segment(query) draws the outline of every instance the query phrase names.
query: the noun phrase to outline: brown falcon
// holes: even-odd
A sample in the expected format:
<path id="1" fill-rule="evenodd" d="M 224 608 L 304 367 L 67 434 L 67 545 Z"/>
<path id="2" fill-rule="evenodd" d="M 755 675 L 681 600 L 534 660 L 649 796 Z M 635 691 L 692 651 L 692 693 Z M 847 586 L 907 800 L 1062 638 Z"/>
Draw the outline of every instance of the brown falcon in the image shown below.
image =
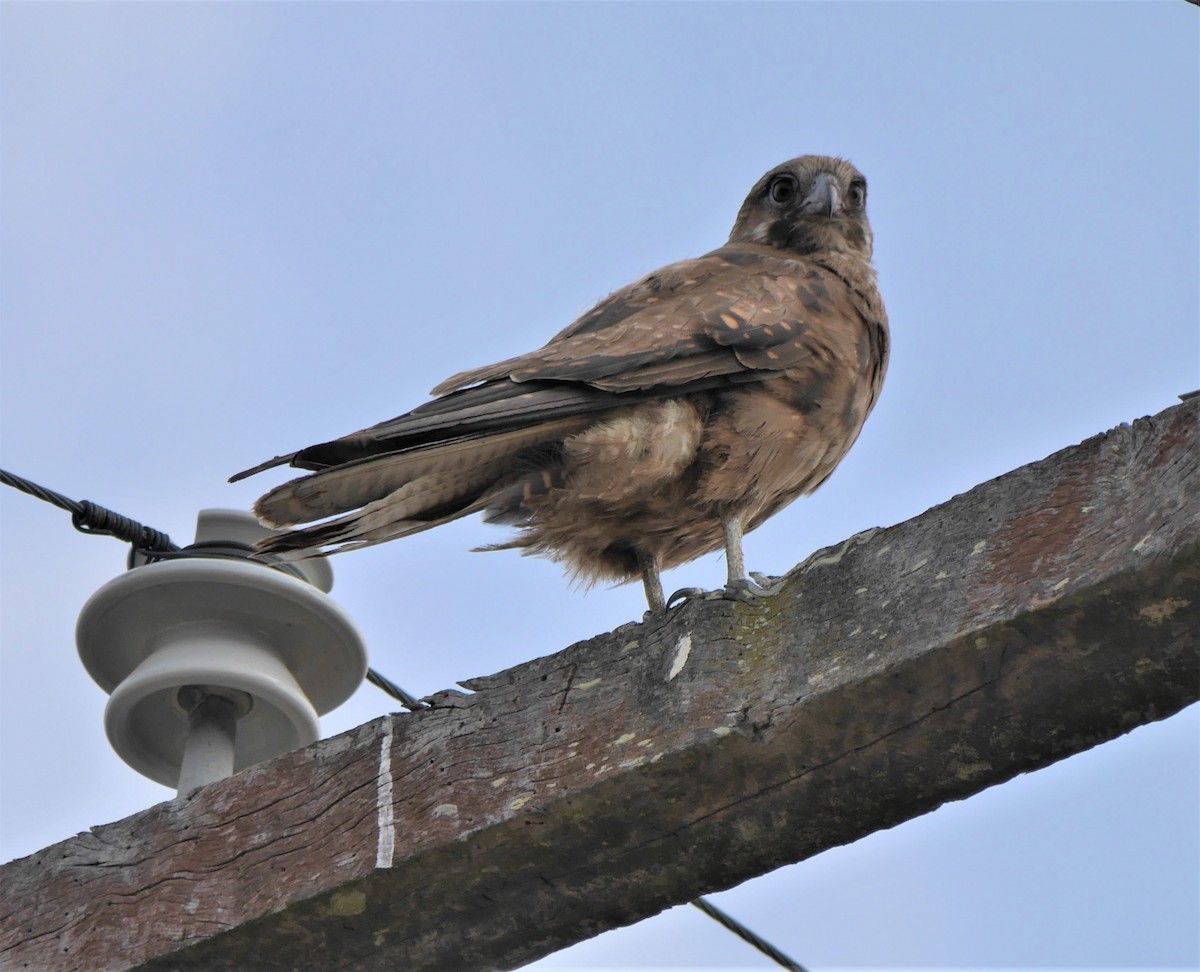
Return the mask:
<path id="1" fill-rule="evenodd" d="M 726 244 L 704 256 L 669 265 L 612 294 L 536 351 L 452 376 L 433 390 L 434 399 L 412 411 L 346 437 L 278 457 L 235 476 L 234 480 L 283 463 L 313 472 L 268 491 L 255 505 L 256 515 L 273 528 L 321 522 L 272 537 L 262 544 L 262 553 L 298 557 L 365 546 L 419 532 L 477 511 L 490 521 L 518 527 L 511 540 L 485 549 L 515 548 L 553 558 L 583 581 L 642 579 L 651 609 L 665 606 L 659 572 L 724 546 L 730 591 L 745 590 L 742 534 L 826 480 L 853 443 L 878 397 L 888 360 L 888 325 L 871 262 L 872 236 L 866 214 L 867 180 L 849 161 L 808 155 L 781 164 L 764 175 L 749 192 Z"/>

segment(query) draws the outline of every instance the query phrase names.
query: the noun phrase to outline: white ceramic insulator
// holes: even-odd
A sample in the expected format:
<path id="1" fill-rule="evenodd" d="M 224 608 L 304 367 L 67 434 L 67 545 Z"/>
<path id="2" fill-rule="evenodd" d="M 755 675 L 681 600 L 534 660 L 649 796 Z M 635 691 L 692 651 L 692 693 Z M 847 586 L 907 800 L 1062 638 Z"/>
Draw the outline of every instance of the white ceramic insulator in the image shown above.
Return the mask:
<path id="1" fill-rule="evenodd" d="M 189 709 L 189 730 L 183 753 L 178 782 L 178 795 L 183 796 L 200 787 L 228 777 L 233 774 L 238 719 L 241 715 L 238 703 L 219 690 L 211 693 L 199 688 L 200 698 Z M 181 703 L 184 694 L 190 690 L 181 690 Z"/>
<path id="2" fill-rule="evenodd" d="M 77 625 L 78 652 L 89 673 L 111 696 L 105 714 L 106 732 L 115 751 L 138 772 L 183 792 L 314 741 L 319 737 L 318 715 L 343 703 L 360 685 L 366 673 L 366 652 L 352 621 L 314 583 L 327 590 L 333 581 L 327 565 L 303 573 L 303 579 L 247 561 L 211 557 L 177 559 L 136 567 L 105 585 L 84 606 Z M 200 540 L 253 539 L 266 533 L 247 514 L 230 511 L 202 511 L 197 533 Z M 203 715 L 193 720 L 193 710 L 205 694 L 241 699 L 234 728 Z"/>

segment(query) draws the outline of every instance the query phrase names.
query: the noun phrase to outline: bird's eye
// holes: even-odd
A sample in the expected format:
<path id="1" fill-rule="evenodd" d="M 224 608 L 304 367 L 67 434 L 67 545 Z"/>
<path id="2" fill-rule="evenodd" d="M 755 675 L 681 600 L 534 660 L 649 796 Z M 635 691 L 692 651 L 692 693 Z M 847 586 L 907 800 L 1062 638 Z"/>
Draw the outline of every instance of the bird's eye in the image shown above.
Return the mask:
<path id="1" fill-rule="evenodd" d="M 792 200 L 796 193 L 797 184 L 795 178 L 789 175 L 779 175 L 771 182 L 768 189 L 768 195 L 772 202 L 782 205 Z"/>
<path id="2" fill-rule="evenodd" d="M 864 206 L 866 198 L 866 183 L 860 179 L 855 179 L 850 183 L 847 199 L 850 208 L 855 209 L 860 209 Z"/>

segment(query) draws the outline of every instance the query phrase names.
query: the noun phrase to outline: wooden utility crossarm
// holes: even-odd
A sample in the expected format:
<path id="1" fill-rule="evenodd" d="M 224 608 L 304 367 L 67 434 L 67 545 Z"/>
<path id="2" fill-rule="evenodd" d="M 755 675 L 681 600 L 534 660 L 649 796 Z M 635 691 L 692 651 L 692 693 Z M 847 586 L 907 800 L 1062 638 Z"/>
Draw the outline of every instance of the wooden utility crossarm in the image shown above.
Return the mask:
<path id="1" fill-rule="evenodd" d="M 902 524 L 821 551 L 788 575 L 775 595 L 750 603 L 703 599 L 466 685 L 472 694 L 441 692 L 432 709 L 384 718 L 6 865 L 0 873 L 0 967 L 45 970 L 403 970 L 517 966 L 559 948 L 903 821 L 1176 712 L 1200 693 L 1200 399 L 1194 399 L 1002 476 Z"/>

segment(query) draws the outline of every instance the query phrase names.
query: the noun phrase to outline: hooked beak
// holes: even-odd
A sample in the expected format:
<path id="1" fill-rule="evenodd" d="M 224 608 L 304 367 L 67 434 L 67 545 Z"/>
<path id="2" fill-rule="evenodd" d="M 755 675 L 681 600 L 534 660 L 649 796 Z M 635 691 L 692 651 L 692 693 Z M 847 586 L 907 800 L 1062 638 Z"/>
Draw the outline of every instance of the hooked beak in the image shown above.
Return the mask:
<path id="1" fill-rule="evenodd" d="M 841 210 L 841 198 L 838 183 L 835 177 L 828 173 L 822 173 L 816 177 L 812 190 L 804 199 L 801 205 L 801 211 L 807 214 L 820 214 L 831 217 Z"/>

